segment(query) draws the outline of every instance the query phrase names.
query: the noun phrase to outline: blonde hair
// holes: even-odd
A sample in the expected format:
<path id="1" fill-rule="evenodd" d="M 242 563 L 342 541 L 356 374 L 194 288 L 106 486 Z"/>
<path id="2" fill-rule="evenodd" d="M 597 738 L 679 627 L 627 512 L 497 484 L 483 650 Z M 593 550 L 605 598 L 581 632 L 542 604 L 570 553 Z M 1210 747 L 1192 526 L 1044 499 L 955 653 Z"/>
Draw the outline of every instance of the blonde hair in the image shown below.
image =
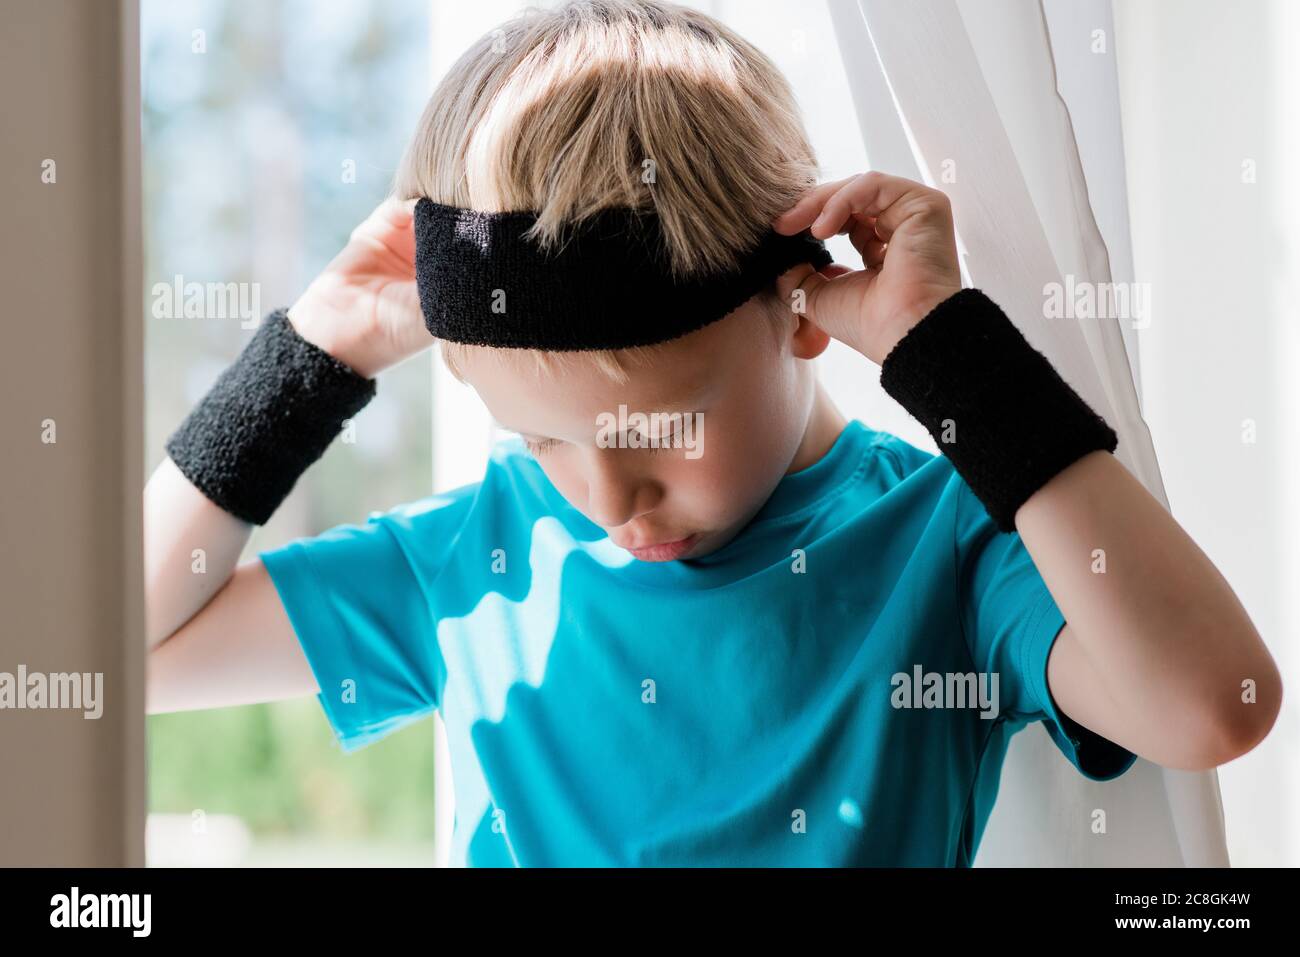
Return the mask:
<path id="1" fill-rule="evenodd" d="M 546 250 L 563 241 L 564 228 L 606 207 L 652 208 L 659 218 L 673 272 L 684 277 L 708 270 L 733 268 L 775 217 L 817 181 L 819 169 L 788 83 L 769 58 L 722 23 L 698 11 L 659 0 L 569 0 L 550 9 L 529 8 L 476 41 L 453 65 L 429 100 L 398 170 L 393 191 L 402 200 L 426 196 L 437 202 L 484 211 L 533 210 L 539 215 L 529 235 Z M 576 361 L 593 363 L 618 382 L 656 347 L 564 352 L 510 349 L 495 352 L 528 353 L 541 369 L 556 373 Z M 468 350 L 489 348 L 442 341 L 444 362 L 461 379 L 459 361 Z M 789 315 L 773 286 L 763 296 L 774 316 Z"/>

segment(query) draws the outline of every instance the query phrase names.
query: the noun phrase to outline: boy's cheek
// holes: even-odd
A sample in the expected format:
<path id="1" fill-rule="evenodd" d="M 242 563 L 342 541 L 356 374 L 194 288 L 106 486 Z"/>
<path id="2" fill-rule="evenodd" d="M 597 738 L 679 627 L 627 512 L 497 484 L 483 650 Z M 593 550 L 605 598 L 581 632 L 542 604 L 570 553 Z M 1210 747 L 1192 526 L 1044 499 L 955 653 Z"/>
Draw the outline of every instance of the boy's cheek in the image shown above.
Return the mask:
<path id="1" fill-rule="evenodd" d="M 672 480 L 675 485 L 669 498 L 692 502 L 711 518 L 726 521 L 751 511 L 765 500 L 782 473 L 779 463 L 774 460 L 773 450 L 738 437 L 729 442 L 710 436 L 698 458 L 681 457 L 674 465 Z"/>

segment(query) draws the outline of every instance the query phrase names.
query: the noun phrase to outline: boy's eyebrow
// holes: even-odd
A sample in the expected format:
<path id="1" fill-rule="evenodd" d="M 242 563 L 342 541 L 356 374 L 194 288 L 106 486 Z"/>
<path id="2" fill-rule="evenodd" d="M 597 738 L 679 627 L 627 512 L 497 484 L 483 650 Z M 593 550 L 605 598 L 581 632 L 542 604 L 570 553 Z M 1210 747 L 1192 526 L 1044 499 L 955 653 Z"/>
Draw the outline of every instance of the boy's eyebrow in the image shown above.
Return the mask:
<path id="1" fill-rule="evenodd" d="M 650 403 L 648 408 L 642 407 L 639 411 L 651 412 L 656 411 L 673 411 L 671 407 L 676 406 L 683 412 L 686 406 L 698 406 L 712 397 L 715 387 L 715 382 L 706 376 L 692 388 L 681 393 L 668 397 L 661 395 L 653 395 L 649 398 L 655 400 Z M 628 404 L 629 412 L 633 410 L 633 406 Z M 616 405 L 613 411 L 617 411 Z"/>

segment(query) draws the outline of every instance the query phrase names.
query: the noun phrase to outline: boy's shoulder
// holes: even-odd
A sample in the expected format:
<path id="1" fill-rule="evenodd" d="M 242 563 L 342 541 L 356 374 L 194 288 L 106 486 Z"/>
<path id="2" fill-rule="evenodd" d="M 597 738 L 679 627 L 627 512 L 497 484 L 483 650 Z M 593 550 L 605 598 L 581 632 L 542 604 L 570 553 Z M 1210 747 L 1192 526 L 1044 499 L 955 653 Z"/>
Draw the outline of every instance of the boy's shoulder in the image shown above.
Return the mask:
<path id="1" fill-rule="evenodd" d="M 403 524 L 417 525 L 451 513 L 463 516 L 476 509 L 493 504 L 493 500 L 519 497 L 521 492 L 530 491 L 536 495 L 544 494 L 549 484 L 535 459 L 518 436 L 510 434 L 496 440 L 490 447 L 481 479 L 395 506 L 384 512 L 372 512 L 370 518 L 391 519 Z"/>
<path id="2" fill-rule="evenodd" d="M 941 457 L 935 453 L 916 446 L 897 435 L 887 431 L 873 429 L 862 424 L 873 450 L 897 468 L 900 479 L 905 478 L 919 469 Z"/>
<path id="3" fill-rule="evenodd" d="M 872 430 L 871 441 L 881 453 L 880 460 L 893 462 L 896 472 L 889 481 L 894 485 L 914 487 L 917 510 L 946 511 L 959 551 L 977 551 L 979 547 L 1005 534 L 1019 537 L 1017 532 L 1002 533 L 966 480 L 956 469 L 951 460 L 940 452 L 920 448 L 892 433 Z"/>
<path id="4" fill-rule="evenodd" d="M 942 453 L 919 447 L 893 433 L 867 428 L 867 437 L 872 448 L 878 482 L 877 492 L 881 495 L 891 494 L 903 497 L 909 504 L 909 510 L 925 514 L 927 519 L 940 511 L 947 511 L 958 535 L 985 535 L 993 523 L 965 480 L 955 469 L 950 459 Z"/>
<path id="5" fill-rule="evenodd" d="M 370 519 L 386 521 L 396 530 L 415 533 L 415 541 L 428 542 L 430 531 L 445 534 L 452 526 L 462 529 L 469 525 L 484 524 L 491 531 L 512 520 L 527 521 L 540 514 L 569 509 L 568 503 L 562 499 L 520 437 L 511 433 L 494 441 L 489 449 L 481 479 L 396 506 L 385 512 L 373 512 Z"/>
<path id="6" fill-rule="evenodd" d="M 861 428 L 871 465 L 872 485 L 876 493 L 882 495 L 892 492 L 902 495 L 911 495 L 926 502 L 944 494 L 955 481 L 960 481 L 947 458 L 940 453 L 919 447 L 894 433 L 879 429 L 873 429 L 856 419 L 852 422 Z"/>

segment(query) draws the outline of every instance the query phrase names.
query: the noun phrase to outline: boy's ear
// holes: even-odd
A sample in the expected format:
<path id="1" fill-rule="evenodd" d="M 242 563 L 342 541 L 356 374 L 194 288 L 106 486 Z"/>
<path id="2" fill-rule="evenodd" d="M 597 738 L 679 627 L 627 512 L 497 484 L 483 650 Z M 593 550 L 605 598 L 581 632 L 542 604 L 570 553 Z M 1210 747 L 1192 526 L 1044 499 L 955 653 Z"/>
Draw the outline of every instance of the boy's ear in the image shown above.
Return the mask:
<path id="1" fill-rule="evenodd" d="M 797 358 L 810 359 L 816 358 L 826 350 L 832 337 L 808 319 L 805 315 L 795 314 L 796 324 L 793 331 L 792 352 Z M 798 286 L 799 281 L 812 271 L 807 265 L 793 268 L 778 278 L 776 295 L 780 308 L 789 309 L 786 293 L 787 289 L 792 290 Z M 836 263 L 831 263 L 817 270 L 829 278 L 853 271 L 850 267 Z"/>
<path id="2" fill-rule="evenodd" d="M 792 351 L 796 358 L 809 359 L 815 358 L 824 352 L 828 346 L 831 339 L 830 335 L 810 321 L 806 316 L 796 314 L 797 325 L 794 331 L 792 341 Z"/>

